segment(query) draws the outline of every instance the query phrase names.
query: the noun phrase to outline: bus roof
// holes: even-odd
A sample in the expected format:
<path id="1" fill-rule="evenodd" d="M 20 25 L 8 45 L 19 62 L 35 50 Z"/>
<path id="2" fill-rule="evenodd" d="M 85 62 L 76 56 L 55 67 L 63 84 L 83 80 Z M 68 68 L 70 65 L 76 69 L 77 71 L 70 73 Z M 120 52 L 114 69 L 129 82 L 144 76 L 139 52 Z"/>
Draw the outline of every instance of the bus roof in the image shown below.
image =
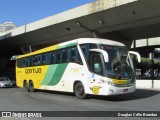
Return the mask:
<path id="1" fill-rule="evenodd" d="M 48 52 L 54 50 L 68 47 L 73 46 L 78 44 L 93 43 L 100 44 L 104 44 L 116 46 L 126 46 L 122 43 L 106 39 L 92 38 L 79 38 L 74 40 L 73 40 L 57 44 L 56 44 L 52 46 L 48 47 L 35 51 L 34 52 L 23 55 L 18 56 L 17 58 L 20 58 L 34 55 L 39 54 L 44 52 Z"/>
<path id="2" fill-rule="evenodd" d="M 94 38 L 78 38 L 80 39 L 76 39 L 78 43 L 79 44 L 92 43 L 100 44 L 104 44 L 116 46 L 126 46 L 122 43 L 111 40 L 106 39 Z"/>

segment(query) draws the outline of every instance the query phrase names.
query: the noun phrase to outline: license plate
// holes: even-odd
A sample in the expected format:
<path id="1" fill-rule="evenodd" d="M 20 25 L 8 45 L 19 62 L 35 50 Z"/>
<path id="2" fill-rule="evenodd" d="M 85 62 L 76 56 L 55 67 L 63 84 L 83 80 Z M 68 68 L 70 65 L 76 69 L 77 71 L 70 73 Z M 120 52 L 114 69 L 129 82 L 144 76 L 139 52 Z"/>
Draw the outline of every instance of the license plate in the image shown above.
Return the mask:
<path id="1" fill-rule="evenodd" d="M 123 92 L 128 92 L 128 89 L 124 89 Z"/>

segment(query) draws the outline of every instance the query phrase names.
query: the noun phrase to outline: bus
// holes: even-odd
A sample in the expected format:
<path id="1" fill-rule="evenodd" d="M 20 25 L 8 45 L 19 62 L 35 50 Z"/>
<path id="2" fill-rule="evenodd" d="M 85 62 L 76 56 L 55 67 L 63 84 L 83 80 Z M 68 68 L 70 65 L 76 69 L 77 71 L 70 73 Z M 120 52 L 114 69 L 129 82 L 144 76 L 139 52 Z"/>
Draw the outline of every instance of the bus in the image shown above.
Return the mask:
<path id="1" fill-rule="evenodd" d="M 75 96 L 81 99 L 86 98 L 87 95 L 105 95 L 103 96 L 131 93 L 135 91 L 135 74 L 133 64 L 127 48 L 124 44 L 110 40 L 105 39 L 93 38 L 81 38 L 58 44 L 35 51 L 31 53 L 23 55 L 17 57 L 16 64 L 16 83 L 18 87 L 24 87 L 28 92 L 32 92 L 37 89 L 46 90 L 66 92 L 71 92 L 75 94 Z M 139 57 L 137 53 L 134 54 Z"/>

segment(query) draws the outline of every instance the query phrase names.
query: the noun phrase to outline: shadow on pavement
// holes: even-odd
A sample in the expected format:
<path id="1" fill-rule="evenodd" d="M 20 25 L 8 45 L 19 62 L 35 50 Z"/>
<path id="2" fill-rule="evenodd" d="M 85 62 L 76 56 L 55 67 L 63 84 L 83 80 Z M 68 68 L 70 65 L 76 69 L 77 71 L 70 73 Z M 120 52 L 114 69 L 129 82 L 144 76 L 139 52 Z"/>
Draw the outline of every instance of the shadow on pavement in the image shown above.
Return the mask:
<path id="1" fill-rule="evenodd" d="M 160 94 L 160 91 L 153 90 L 143 89 L 138 89 L 133 93 L 120 95 L 110 96 L 95 96 L 94 98 L 96 99 L 110 101 L 116 102 L 123 101 L 135 100 L 140 99 L 148 98 L 154 96 L 158 94 Z"/>
<path id="2" fill-rule="evenodd" d="M 66 92 L 57 91 L 43 90 L 37 90 L 34 92 L 41 92 L 50 94 L 59 95 L 73 96 L 74 96 L 74 93 L 70 93 Z"/>
<path id="3" fill-rule="evenodd" d="M 119 95 L 107 96 L 90 96 L 86 99 L 92 99 L 103 100 L 116 102 L 123 101 L 135 100 L 139 99 L 143 99 L 147 98 L 160 94 L 160 91 L 145 89 L 137 89 L 134 93 L 126 94 Z M 50 94 L 52 94 L 69 97 L 70 96 L 75 97 L 73 93 L 58 92 L 56 91 L 48 91 L 38 90 L 35 92 L 42 92 Z"/>

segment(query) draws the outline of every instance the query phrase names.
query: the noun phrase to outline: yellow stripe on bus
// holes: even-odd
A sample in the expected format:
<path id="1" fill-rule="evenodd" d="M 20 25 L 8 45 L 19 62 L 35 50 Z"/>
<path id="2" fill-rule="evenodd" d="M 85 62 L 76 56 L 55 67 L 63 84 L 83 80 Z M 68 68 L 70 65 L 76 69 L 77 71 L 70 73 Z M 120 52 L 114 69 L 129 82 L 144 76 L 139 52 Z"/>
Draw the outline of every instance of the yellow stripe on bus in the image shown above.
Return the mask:
<path id="1" fill-rule="evenodd" d="M 126 84 L 127 82 L 127 80 L 122 80 L 114 79 L 110 79 L 114 82 L 112 83 L 119 84 Z"/>
<path id="2" fill-rule="evenodd" d="M 16 58 L 21 58 L 33 55 L 39 54 L 44 52 L 45 51 L 46 52 L 55 50 L 61 45 L 59 44 L 55 45 L 50 47 L 44 48 L 40 50 L 35 51 L 32 53 L 33 52 L 23 55 L 22 55 Z"/>

